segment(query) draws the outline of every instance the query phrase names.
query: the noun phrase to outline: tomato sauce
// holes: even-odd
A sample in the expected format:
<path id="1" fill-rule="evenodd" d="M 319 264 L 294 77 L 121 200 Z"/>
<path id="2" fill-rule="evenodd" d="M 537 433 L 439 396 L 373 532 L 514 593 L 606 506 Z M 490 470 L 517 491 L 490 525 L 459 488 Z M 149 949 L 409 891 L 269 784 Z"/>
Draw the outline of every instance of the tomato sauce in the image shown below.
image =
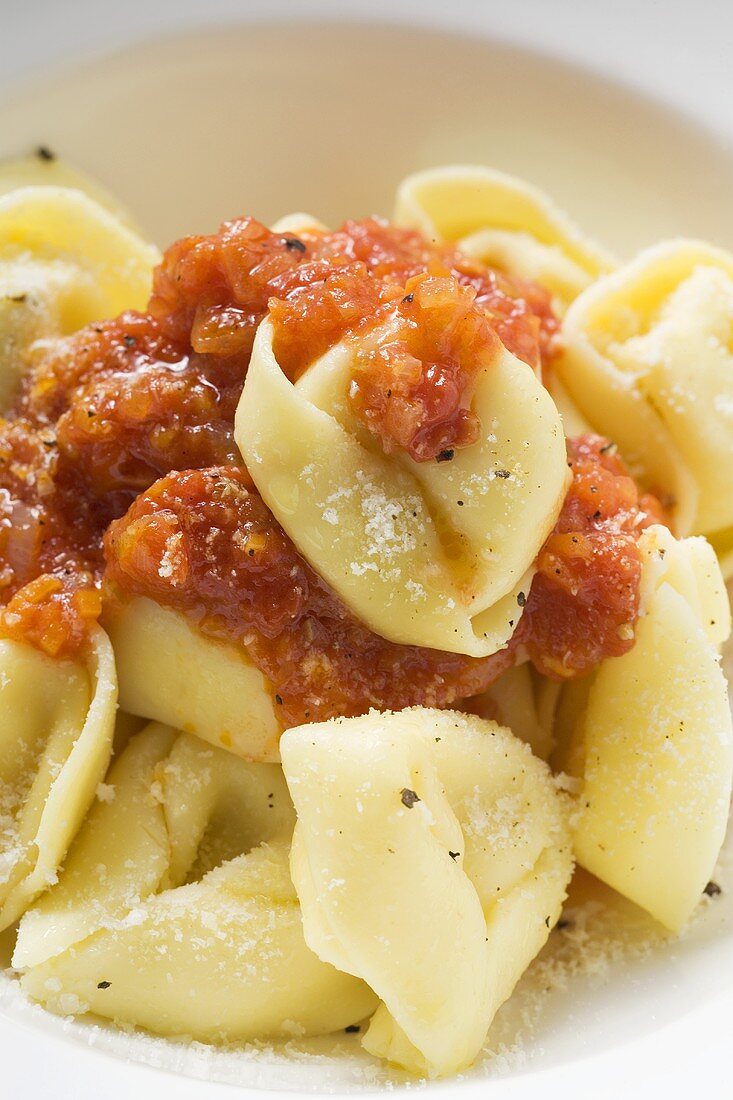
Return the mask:
<path id="1" fill-rule="evenodd" d="M 363 626 L 301 557 L 261 499 L 245 469 L 226 467 L 168 475 L 139 497 L 126 516 L 112 525 L 105 540 L 108 563 L 107 578 L 111 600 L 141 594 L 184 613 L 208 636 L 242 645 L 270 682 L 276 705 L 286 726 L 335 716 L 362 714 L 371 707 L 396 710 L 411 705 L 447 706 L 459 697 L 476 694 L 513 663 L 508 650 L 484 660 L 386 641 Z"/>
<path id="2" fill-rule="evenodd" d="M 168 250 L 156 274 L 149 309 L 96 324 L 36 355 L 15 408 L 0 430 L 0 631 L 54 654 L 79 653 L 104 600 L 146 595 L 187 615 L 207 635 L 242 645 L 266 676 L 285 723 L 419 704 L 443 706 L 480 692 L 513 663 L 521 646 L 548 675 L 573 676 L 631 645 L 638 606 L 639 559 L 634 540 L 648 518 L 633 482 L 602 440 L 588 439 L 570 446 L 574 482 L 556 529 L 543 550 L 520 629 L 508 649 L 486 660 L 390 643 L 363 626 L 301 557 L 263 503 L 241 462 L 232 427 L 258 324 L 270 313 L 279 361 L 291 380 L 342 337 L 356 342 L 351 397 L 356 412 L 387 452 L 401 446 L 418 461 L 434 461 L 451 449 L 472 444 L 481 429 L 469 405 L 477 373 L 490 368 L 501 342 L 536 369 L 550 362 L 557 325 L 544 289 L 491 271 L 445 247 L 375 219 L 347 223 L 335 233 L 275 234 L 247 217 L 223 225 L 217 235 L 184 239 Z"/>
<path id="3" fill-rule="evenodd" d="M 637 543 L 641 530 L 653 523 L 666 522 L 660 502 L 650 494 L 640 495 L 637 485 L 628 474 L 613 444 L 600 436 L 588 435 L 568 441 L 568 457 L 573 479 L 556 526 L 538 556 L 537 570 L 514 643 L 526 645 L 530 658 L 540 672 L 556 679 L 573 678 L 590 671 L 601 659 L 622 655 L 634 645 L 634 626 L 639 615 L 639 592 L 641 558 Z"/>

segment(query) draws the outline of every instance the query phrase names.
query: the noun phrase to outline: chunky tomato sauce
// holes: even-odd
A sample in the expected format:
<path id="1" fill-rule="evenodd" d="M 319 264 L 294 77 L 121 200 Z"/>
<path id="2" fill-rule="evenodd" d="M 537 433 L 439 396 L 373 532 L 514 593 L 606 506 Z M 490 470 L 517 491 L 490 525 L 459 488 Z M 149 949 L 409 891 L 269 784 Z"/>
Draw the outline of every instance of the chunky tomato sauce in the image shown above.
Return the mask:
<path id="1" fill-rule="evenodd" d="M 481 661 L 423 648 L 393 644 L 376 635 L 359 622 L 305 562 L 262 501 L 246 471 L 235 466 L 170 474 L 137 500 L 125 517 L 112 525 L 106 537 L 110 597 L 121 599 L 137 593 L 184 612 L 209 636 L 242 644 L 273 686 L 273 694 L 285 724 L 363 713 L 370 708 L 396 709 L 415 704 L 445 706 L 462 696 L 476 694 L 513 663 L 508 651 Z"/>
<path id="2" fill-rule="evenodd" d="M 258 324 L 270 312 L 279 362 L 292 380 L 340 338 L 357 340 L 351 396 L 355 410 L 387 451 L 401 447 L 419 461 L 438 461 L 474 440 L 481 429 L 469 405 L 478 371 L 490 369 L 500 341 L 535 368 L 548 363 L 557 326 L 545 290 L 483 268 L 452 250 L 374 219 L 347 223 L 335 233 L 274 234 L 251 219 L 239 219 L 209 237 L 186 238 L 169 249 L 156 273 L 149 310 L 94 325 L 38 354 L 10 419 L 0 425 L 0 627 L 5 635 L 25 639 L 52 655 L 79 652 L 103 602 L 143 594 L 186 613 L 207 635 L 240 643 L 267 677 L 286 723 L 420 703 L 440 707 L 481 691 L 512 664 L 521 645 L 545 673 L 573 676 L 631 645 L 638 608 L 639 559 L 634 539 L 647 520 L 646 507 L 618 460 L 600 440 L 584 440 L 570 447 L 574 481 L 557 527 L 543 550 L 520 629 L 508 650 L 484 660 L 386 642 L 361 625 L 299 555 L 256 492 L 233 441 L 233 422 Z"/>
<path id="3" fill-rule="evenodd" d="M 639 610 L 640 555 L 637 543 L 640 532 L 652 523 L 666 522 L 659 500 L 648 494 L 640 496 L 638 487 L 627 472 L 613 444 L 601 437 L 589 435 L 568 441 L 568 457 L 573 479 L 557 524 L 539 554 L 536 573 L 514 644 L 525 645 L 538 671 L 554 678 L 571 678 L 586 673 L 605 657 L 620 656 L 632 647 Z"/>
<path id="4" fill-rule="evenodd" d="M 491 657 L 480 659 L 388 642 L 364 628 L 301 557 L 261 499 L 246 471 L 236 466 L 171 474 L 140 496 L 124 518 L 112 524 L 106 537 L 107 576 L 114 599 L 141 594 L 185 613 L 209 636 L 243 645 L 270 682 L 286 723 L 362 713 L 370 707 L 394 709 L 415 704 L 442 706 L 481 692 L 513 664 L 522 646 L 544 674 L 567 678 L 583 674 L 606 656 L 617 656 L 631 648 L 638 610 L 640 557 L 636 541 L 641 530 L 659 518 L 654 498 L 639 499 L 637 488 L 607 440 L 589 435 L 568 444 L 573 483 L 554 531 L 543 548 L 520 626 L 508 648 Z"/>

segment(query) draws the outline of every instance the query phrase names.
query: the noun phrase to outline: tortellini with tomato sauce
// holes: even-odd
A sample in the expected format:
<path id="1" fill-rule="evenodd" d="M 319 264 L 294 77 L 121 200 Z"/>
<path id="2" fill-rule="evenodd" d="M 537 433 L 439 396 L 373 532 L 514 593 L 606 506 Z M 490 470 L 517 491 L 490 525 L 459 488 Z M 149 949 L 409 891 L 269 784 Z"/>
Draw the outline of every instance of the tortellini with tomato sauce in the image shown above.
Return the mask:
<path id="1" fill-rule="evenodd" d="M 30 346 L 37 340 L 66 335 L 92 321 L 110 317 L 126 309 L 144 308 L 150 292 L 152 270 L 160 257 L 157 249 L 141 240 L 135 232 L 81 190 L 59 186 L 24 186 L 2 193 L 2 177 L 0 173 L 0 411 L 9 406 L 26 365 Z"/>
<path id="2" fill-rule="evenodd" d="M 691 915 L 712 872 L 724 837 L 729 813 L 733 767 L 733 733 L 725 679 L 719 664 L 718 649 L 730 632 L 730 611 L 722 577 L 711 546 L 701 537 L 676 541 L 665 527 L 651 527 L 642 536 L 642 614 L 637 623 L 634 648 L 621 657 L 604 660 L 592 677 L 566 686 L 557 711 L 555 732 L 559 742 L 553 765 L 581 779 L 574 833 L 575 853 L 580 864 L 653 915 L 668 928 L 677 932 Z"/>
<path id="3" fill-rule="evenodd" d="M 544 943 L 559 914 L 573 866 L 564 807 L 546 765 L 532 756 L 530 749 L 498 724 L 455 712 L 416 709 L 333 721 L 287 730 L 281 742 L 283 766 L 298 816 L 290 864 L 302 907 L 306 941 L 321 959 L 366 980 L 382 1001 L 363 1041 L 367 1050 L 418 1073 L 436 1076 L 466 1068 L 476 1057 L 495 1012 Z"/>
<path id="4" fill-rule="evenodd" d="M 278 742 L 282 726 L 276 715 L 272 693 L 263 675 L 250 660 L 244 648 L 207 638 L 180 613 L 146 598 L 136 597 L 122 603 L 111 604 L 105 609 L 104 622 L 114 646 L 120 689 L 120 705 L 130 713 L 159 721 L 196 735 L 245 759 L 271 762 L 278 758 Z"/>
<path id="5" fill-rule="evenodd" d="M 551 291 L 556 309 L 562 314 L 569 303 L 599 275 L 614 268 L 614 260 L 608 253 L 585 238 L 568 217 L 539 190 L 521 180 L 486 167 L 472 166 L 451 166 L 414 173 L 402 182 L 397 192 L 394 217 L 395 223 L 420 230 L 428 239 L 455 242 L 461 252 L 487 265 L 537 282 Z"/>
<path id="6" fill-rule="evenodd" d="M 55 882 L 59 868 L 106 771 L 112 747 L 117 696 L 113 651 L 104 632 L 96 629 L 87 662 L 53 658 L 24 643 L 0 638 L 0 931 L 14 923 L 37 896 Z"/>
<path id="7" fill-rule="evenodd" d="M 586 291 L 573 305 L 564 321 L 565 352 L 556 366 L 570 395 L 595 429 L 614 439 L 632 469 L 649 487 L 671 499 L 676 534 L 703 534 L 728 553 L 733 545 L 733 256 L 702 242 L 682 240 L 668 242 L 642 252 L 634 261 Z"/>
<path id="8" fill-rule="evenodd" d="M 292 384 L 282 371 L 273 350 L 273 325 L 267 320 L 260 325 L 235 423 L 235 439 L 259 492 L 302 555 L 364 624 L 390 641 L 480 656 L 493 653 L 507 644 L 521 613 L 516 596 L 529 588 L 535 557 L 559 515 L 568 479 L 562 423 L 551 399 L 529 367 L 502 348 L 476 381 L 473 405 L 483 427 L 478 442 L 457 451 L 451 462 L 415 462 L 404 450 L 386 455 L 354 413 L 348 397 L 357 347 L 348 338 L 320 357 Z"/>
<path id="9" fill-rule="evenodd" d="M 304 942 L 300 910 L 287 863 L 295 813 L 279 766 L 248 764 L 193 737 L 154 723 L 135 736 L 115 763 L 55 886 L 21 922 L 12 965 L 23 972 L 22 987 L 32 998 L 63 1014 L 91 1012 L 164 1035 L 187 1035 L 203 1041 L 248 1040 L 325 1033 L 348 1026 L 372 1012 L 377 999 L 363 982 L 320 961 Z"/>

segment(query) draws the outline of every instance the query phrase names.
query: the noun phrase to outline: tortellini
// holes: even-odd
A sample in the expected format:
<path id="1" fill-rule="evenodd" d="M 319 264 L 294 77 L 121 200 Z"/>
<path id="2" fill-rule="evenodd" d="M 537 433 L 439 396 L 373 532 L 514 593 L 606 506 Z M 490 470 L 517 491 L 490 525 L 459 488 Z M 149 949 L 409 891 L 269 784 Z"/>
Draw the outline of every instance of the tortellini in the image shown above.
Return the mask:
<path id="1" fill-rule="evenodd" d="M 596 278 L 614 267 L 613 257 L 586 239 L 567 217 L 542 192 L 523 181 L 488 168 L 475 166 L 458 166 L 427 170 L 407 177 L 398 188 L 394 217 L 397 224 L 417 228 L 430 239 L 455 242 L 462 253 L 514 275 L 533 280 L 552 291 L 556 308 L 562 313 L 570 302 Z"/>
<path id="2" fill-rule="evenodd" d="M 287 866 L 294 812 L 280 767 L 267 764 L 248 764 L 187 734 L 154 723 L 133 738 L 115 765 L 67 860 L 58 883 L 22 920 L 12 965 L 23 972 L 22 987 L 33 998 L 62 1013 L 94 1013 L 165 1035 L 187 1035 L 205 1041 L 245 1040 L 324 1033 L 350 1025 L 373 1011 L 376 998 L 364 983 L 320 961 L 305 945 L 298 901 Z"/>
<path id="3" fill-rule="evenodd" d="M 473 716 L 416 708 L 396 713 L 344 719 L 288 730 L 281 741 L 283 767 L 298 815 L 290 865 L 302 907 L 306 940 L 321 959 L 366 980 L 383 1001 L 363 1041 L 367 1050 L 415 1072 L 442 1075 L 469 1066 L 479 1050 L 495 1012 L 546 939 L 559 914 L 573 866 L 564 809 L 546 766 L 507 730 Z"/>
<path id="4" fill-rule="evenodd" d="M 565 352 L 557 368 L 573 400 L 595 429 L 614 439 L 634 471 L 648 486 L 672 499 L 676 534 L 703 534 L 729 551 L 733 532 L 733 256 L 701 242 L 681 240 L 664 243 L 640 254 L 634 261 L 586 291 L 573 305 L 564 321 Z"/>
<path id="5" fill-rule="evenodd" d="M 275 713 L 272 694 L 263 675 L 249 659 L 244 649 L 207 638 L 181 614 L 146 598 L 136 597 L 122 604 L 108 607 L 104 620 L 114 647 L 120 687 L 120 705 L 131 713 L 166 723 L 230 750 L 244 759 L 268 761 L 277 760 L 278 742 L 282 727 Z"/>
<path id="6" fill-rule="evenodd" d="M 71 660 L 54 659 L 23 643 L 0 638 L 0 931 L 14 923 L 37 896 L 55 882 L 58 870 L 106 771 L 112 747 L 117 694 L 114 660 L 109 640 L 101 630 L 95 630 L 87 665 Z"/>
<path id="7" fill-rule="evenodd" d="M 693 911 L 712 872 L 725 834 L 730 802 L 733 767 L 733 734 L 725 680 L 719 664 L 717 649 L 730 632 L 730 611 L 720 572 L 711 547 L 700 537 L 677 542 L 664 527 L 652 527 L 642 535 L 642 614 L 637 624 L 635 646 L 622 657 L 604 660 L 592 678 L 566 687 L 557 713 L 556 730 L 560 746 L 553 763 L 582 779 L 573 841 L 579 864 L 641 906 L 671 930 L 678 931 Z"/>
<path id="8" fill-rule="evenodd" d="M 235 438 L 260 494 L 305 558 L 361 621 L 388 640 L 480 656 L 504 647 L 519 619 L 518 594 L 528 590 L 533 562 L 559 513 L 568 479 L 562 423 L 551 399 L 528 366 L 503 349 L 477 382 L 473 405 L 484 427 L 479 442 L 456 452 L 452 462 L 415 462 L 404 452 L 385 455 L 353 413 L 348 397 L 356 348 L 349 340 L 340 343 L 311 365 L 294 385 L 282 373 L 273 350 L 271 322 L 261 322 L 235 423 Z"/>
<path id="9" fill-rule="evenodd" d="M 26 364 L 28 350 L 35 340 L 69 334 L 90 322 L 114 315 L 126 309 L 144 308 L 150 292 L 152 268 L 160 260 L 157 249 L 141 240 L 130 228 L 80 190 L 58 186 L 22 186 L 3 194 L 0 175 L 0 411 L 10 404 Z"/>

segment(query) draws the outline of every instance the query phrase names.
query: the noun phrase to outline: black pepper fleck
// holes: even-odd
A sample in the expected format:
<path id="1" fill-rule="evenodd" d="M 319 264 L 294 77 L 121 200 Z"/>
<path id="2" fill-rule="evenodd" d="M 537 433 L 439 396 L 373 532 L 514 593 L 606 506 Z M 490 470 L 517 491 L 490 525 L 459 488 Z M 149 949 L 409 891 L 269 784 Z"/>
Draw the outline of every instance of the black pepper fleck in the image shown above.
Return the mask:
<path id="1" fill-rule="evenodd" d="M 714 881 L 708 882 L 703 891 L 705 895 L 711 898 L 716 897 L 722 894 L 722 888 Z"/>
<path id="2" fill-rule="evenodd" d="M 306 246 L 304 242 L 295 237 L 286 237 L 282 239 L 285 246 L 289 251 L 296 251 L 302 254 L 306 252 Z"/>
<path id="3" fill-rule="evenodd" d="M 98 989 L 103 990 L 107 989 L 111 986 L 111 982 L 104 980 L 98 983 L 97 986 Z"/>
<path id="4" fill-rule="evenodd" d="M 406 808 L 412 808 L 416 802 L 421 801 L 415 791 L 404 787 L 401 792 L 401 801 Z"/>
<path id="5" fill-rule="evenodd" d="M 436 461 L 440 463 L 452 460 L 454 457 L 455 453 L 454 449 L 450 448 L 445 449 L 440 451 L 436 456 Z"/>
<path id="6" fill-rule="evenodd" d="M 36 148 L 35 155 L 41 160 L 48 162 L 54 161 L 56 159 L 56 155 L 47 145 L 41 145 Z"/>

